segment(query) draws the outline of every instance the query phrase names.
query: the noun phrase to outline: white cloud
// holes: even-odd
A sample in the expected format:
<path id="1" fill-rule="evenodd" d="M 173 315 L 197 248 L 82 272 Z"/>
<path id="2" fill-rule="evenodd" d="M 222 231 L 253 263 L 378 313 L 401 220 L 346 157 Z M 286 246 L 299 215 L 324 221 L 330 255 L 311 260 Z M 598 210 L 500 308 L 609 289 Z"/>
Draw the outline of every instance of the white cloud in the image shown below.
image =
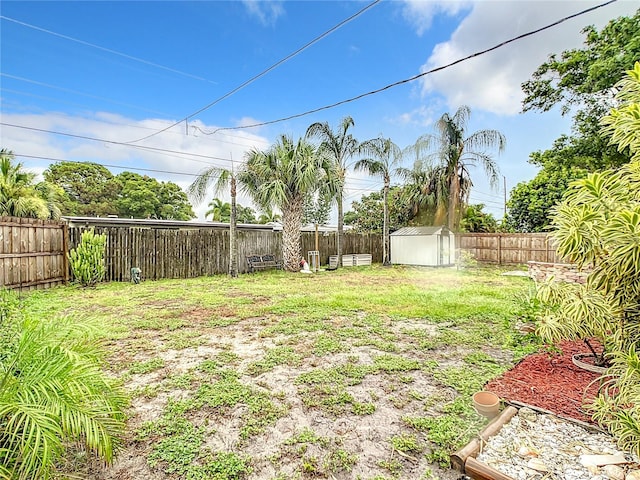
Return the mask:
<path id="1" fill-rule="evenodd" d="M 277 19 L 285 13 L 282 1 L 272 0 L 243 0 L 243 3 L 248 13 L 253 16 L 256 17 L 263 26 L 272 26 L 276 24 Z"/>
<path id="2" fill-rule="evenodd" d="M 621 15 L 633 15 L 638 4 L 631 1 L 621 1 L 571 20 L 545 31 L 442 71 L 424 77 L 422 81 L 422 94 L 437 93 L 443 95 L 452 111 L 462 104 L 499 114 L 512 115 L 520 112 L 523 95 L 520 86 L 550 54 L 581 46 L 584 39 L 581 30 L 586 26 L 592 24 L 600 28 L 610 20 Z M 437 45 L 420 71 L 427 71 L 500 43 L 508 39 L 543 26 L 597 4 L 591 1 L 520 1 L 477 1 L 472 10 L 453 33 L 449 41 Z"/>
<path id="3" fill-rule="evenodd" d="M 215 131 L 216 126 L 206 125 L 199 121 L 190 122 L 190 134 L 185 136 L 185 125 L 181 124 L 139 143 L 141 146 L 184 153 L 162 152 L 109 142 L 129 142 L 147 135 L 167 126 L 167 122 L 155 119 L 136 120 L 110 113 L 101 112 L 90 116 L 80 117 L 57 113 L 35 114 L 22 114 L 2 113 L 2 123 L 23 125 L 38 129 L 65 133 L 78 136 L 74 137 L 3 125 L 1 132 L 3 147 L 13 151 L 17 158 L 28 170 L 39 173 L 56 160 L 89 161 L 107 165 L 112 173 L 117 174 L 124 170 L 129 170 L 154 177 L 161 181 L 173 181 L 185 189 L 205 167 L 231 168 L 231 159 L 239 163 L 247 150 L 253 147 L 263 149 L 271 143 L 267 138 L 243 131 L 221 131 L 209 136 L 202 133 Z M 199 218 L 203 218 L 210 195 L 201 206 L 196 208 Z M 238 198 L 239 202 L 245 206 L 252 205 L 247 198 Z M 219 195 L 229 202 L 228 195 Z M 147 172 L 135 168 L 155 170 Z M 96 138 L 104 141 L 95 141 L 88 138 Z"/>
<path id="4" fill-rule="evenodd" d="M 402 10 L 403 17 L 415 28 L 418 35 L 422 35 L 431 25 L 433 19 L 436 15 L 441 14 L 452 16 L 456 15 L 470 6 L 472 2 L 468 0 L 445 0 L 435 1 L 413 0 L 405 0 Z"/>

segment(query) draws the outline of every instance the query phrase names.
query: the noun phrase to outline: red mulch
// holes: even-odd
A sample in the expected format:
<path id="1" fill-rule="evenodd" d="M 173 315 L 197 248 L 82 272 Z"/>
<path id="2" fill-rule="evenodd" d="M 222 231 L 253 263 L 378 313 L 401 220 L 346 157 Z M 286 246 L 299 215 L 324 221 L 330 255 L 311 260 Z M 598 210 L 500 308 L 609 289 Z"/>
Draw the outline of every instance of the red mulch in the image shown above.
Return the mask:
<path id="1" fill-rule="evenodd" d="M 592 421 L 582 406 L 585 402 L 590 403 L 597 393 L 599 382 L 592 382 L 601 375 L 576 367 L 572 362 L 572 355 L 589 352 L 583 341 L 563 341 L 556 346 L 561 350 L 562 354 L 539 353 L 528 356 L 511 369 L 499 377 L 489 382 L 485 388 L 495 393 L 505 400 L 517 401 L 545 409 L 562 416 L 588 422 Z M 585 396 L 585 391 L 591 383 L 591 386 Z"/>

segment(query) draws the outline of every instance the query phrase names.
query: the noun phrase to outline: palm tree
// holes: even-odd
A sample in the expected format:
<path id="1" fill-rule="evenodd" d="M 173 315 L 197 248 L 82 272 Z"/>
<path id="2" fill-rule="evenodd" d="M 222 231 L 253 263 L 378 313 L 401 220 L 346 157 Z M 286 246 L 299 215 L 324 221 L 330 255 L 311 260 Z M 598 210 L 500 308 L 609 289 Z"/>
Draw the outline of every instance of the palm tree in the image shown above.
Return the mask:
<path id="1" fill-rule="evenodd" d="M 396 173 L 402 158 L 402 153 L 399 147 L 389 139 L 380 137 L 363 142 L 360 146 L 359 151 L 370 157 L 359 160 L 355 163 L 355 170 L 365 170 L 371 175 L 381 177 L 384 183 L 383 192 L 383 265 L 390 265 L 389 250 L 389 218 L 388 197 L 391 175 Z"/>
<path id="2" fill-rule="evenodd" d="M 498 166 L 490 155 L 483 150 L 497 148 L 499 154 L 504 150 L 506 142 L 504 135 L 499 131 L 486 129 L 477 131 L 467 137 L 465 132 L 471 113 L 470 107 L 462 105 L 452 117 L 446 112 L 436 123 L 437 135 L 426 135 L 417 139 L 416 146 L 423 148 L 432 148 L 441 165 L 445 168 L 443 172 L 448 186 L 448 225 L 451 230 L 456 230 L 459 224 L 460 216 L 460 207 L 468 202 L 468 198 L 472 185 L 470 167 L 478 165 L 482 166 L 492 186 L 496 186 L 499 176 Z"/>
<path id="3" fill-rule="evenodd" d="M 397 173 L 405 182 L 402 194 L 407 201 L 411 208 L 412 224 L 425 226 L 432 225 L 440 225 L 445 223 L 447 215 L 448 189 L 443 166 L 429 164 L 422 159 L 416 159 L 411 169 L 405 168 L 398 168 Z M 404 157 L 407 152 L 402 152 Z"/>
<path id="4" fill-rule="evenodd" d="M 71 445 L 83 446 L 87 452 L 95 453 L 108 462 L 112 461 L 124 434 L 124 410 L 127 400 L 123 391 L 101 371 L 97 343 L 91 339 L 90 327 L 75 319 L 51 319 L 17 318 L 10 312 L 2 311 L 2 305 L 8 298 L 0 291 L 0 318 L 3 330 L 2 368 L 0 372 L 0 434 L 0 478 L 31 479 L 44 479 L 57 478 L 61 472 L 57 471 L 66 448 Z"/>
<path id="5" fill-rule="evenodd" d="M 284 268 L 288 271 L 299 271 L 299 264 L 301 257 L 301 247 L 300 238 L 302 223 L 304 197 L 323 187 L 329 189 L 336 187 L 331 182 L 331 167 L 324 156 L 318 155 L 314 146 L 302 138 L 295 142 L 289 136 L 281 135 L 277 142 L 264 152 L 254 148 L 245 155 L 246 165 L 238 174 L 238 179 L 243 188 L 252 198 L 255 203 L 265 210 L 274 207 L 283 212 L 283 254 Z"/>
<path id="6" fill-rule="evenodd" d="M 42 193 L 37 189 L 33 182 L 35 175 L 24 171 L 22 163 L 13 163 L 14 157 L 12 152 L 2 148 L 0 152 L 0 216 L 30 217 L 43 219 L 54 218 L 59 218 L 60 212 L 54 200 L 54 190 L 48 185 L 42 185 L 40 189 Z M 47 195 L 46 199 L 42 197 L 43 193 Z"/>
<path id="7" fill-rule="evenodd" d="M 237 190 L 237 180 L 232 161 L 232 169 L 230 170 L 213 167 L 208 168 L 202 171 L 196 179 L 188 188 L 188 193 L 196 205 L 202 202 L 209 188 L 213 183 L 215 194 L 218 194 L 230 186 L 231 198 L 230 213 L 229 217 L 230 229 L 230 245 L 229 268 L 229 275 L 233 278 L 238 277 L 237 244 L 236 232 L 237 216 L 236 200 Z M 210 202 L 209 206 L 213 206 L 212 211 L 216 210 L 221 213 L 225 204 L 216 198 Z M 206 214 L 206 216 L 210 214 L 209 210 Z"/>
<path id="8" fill-rule="evenodd" d="M 336 242 L 336 246 L 338 258 L 338 265 L 341 265 L 343 231 L 344 221 L 343 199 L 346 176 L 349 166 L 347 162 L 357 153 L 359 143 L 352 135 L 347 133 L 350 127 L 354 127 L 354 120 L 349 116 L 343 118 L 337 131 L 333 131 L 327 122 L 319 123 L 315 123 L 308 127 L 306 134 L 306 138 L 317 138 L 320 140 L 319 153 L 327 156 L 334 165 L 337 175 L 337 189 L 335 197 L 338 213 L 338 224 Z"/>
<path id="9" fill-rule="evenodd" d="M 265 224 L 269 223 L 280 222 L 282 218 L 281 214 L 276 213 L 270 208 L 265 208 L 262 212 L 258 219 L 258 224 Z"/>
<path id="10" fill-rule="evenodd" d="M 229 221 L 231 212 L 231 206 L 228 202 L 224 202 L 218 198 L 214 198 L 208 205 L 209 209 L 205 214 L 205 218 L 209 216 L 212 216 L 212 221 L 227 222 Z"/>

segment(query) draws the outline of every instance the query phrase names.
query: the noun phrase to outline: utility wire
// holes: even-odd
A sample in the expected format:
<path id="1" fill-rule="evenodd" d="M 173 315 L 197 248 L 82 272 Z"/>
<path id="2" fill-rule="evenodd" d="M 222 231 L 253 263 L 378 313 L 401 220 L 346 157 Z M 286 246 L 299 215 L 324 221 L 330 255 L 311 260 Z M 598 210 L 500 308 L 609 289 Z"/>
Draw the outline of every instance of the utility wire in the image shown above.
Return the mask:
<path id="1" fill-rule="evenodd" d="M 437 67 L 405 79 L 392 83 L 380 88 L 337 102 L 300 113 L 277 119 L 248 125 L 232 127 L 223 127 L 213 130 L 211 134 L 221 131 L 245 129 L 264 126 L 279 123 L 337 107 L 345 104 L 353 102 L 398 86 L 412 82 L 420 78 L 451 67 L 471 59 L 491 52 L 512 43 L 541 32 L 563 23 L 567 21 L 619 1 L 617 0 L 610 0 L 602 4 L 597 5 L 568 16 L 542 27 L 511 38 L 491 47 L 471 54 L 444 65 Z"/>
<path id="2" fill-rule="evenodd" d="M 196 177 L 200 176 L 197 174 L 161 170 L 135 167 L 124 166 L 118 165 L 113 165 L 92 161 L 85 161 L 73 160 L 31 155 L 19 154 L 14 154 L 15 157 L 44 160 L 58 162 L 87 163 L 97 164 L 106 167 L 126 170 L 130 170 L 177 175 Z"/>
<path id="3" fill-rule="evenodd" d="M 105 101 L 119 105 L 133 108 L 152 113 L 164 115 L 168 115 L 167 113 L 158 111 L 119 101 L 78 91 L 77 90 L 69 89 L 49 84 L 35 80 L 0 72 L 0 76 L 37 85 L 78 95 Z"/>
<path id="4" fill-rule="evenodd" d="M 231 162 L 231 160 L 226 158 L 172 150 L 138 145 L 132 145 L 128 143 L 115 141 L 80 135 L 78 135 L 26 126 L 13 124 L 4 122 L 0 122 L 0 125 L 27 130 L 64 136 L 117 145 L 121 145 L 126 147 L 137 148 L 150 151 L 183 155 L 201 158 Z M 213 165 L 211 162 L 204 162 L 200 160 L 192 159 L 188 160 Z"/>
<path id="5" fill-rule="evenodd" d="M 382 0 L 375 0 L 349 17 L 310 41 L 298 49 L 264 70 L 215 100 L 191 114 L 165 128 L 158 131 L 150 135 L 134 140 L 128 143 L 136 143 L 147 139 L 164 132 L 193 117 L 201 113 L 234 94 L 240 90 L 268 73 L 297 55 L 319 41 L 353 20 L 380 2 Z"/>
<path id="6" fill-rule="evenodd" d="M 0 15 L 0 19 L 15 23 L 20 25 L 55 36 L 90 47 L 94 48 L 138 62 L 184 76 L 214 84 L 217 84 L 217 82 L 169 67 L 156 63 L 133 56 L 104 47 L 92 43 L 55 32 L 27 23 L 6 16 Z"/>

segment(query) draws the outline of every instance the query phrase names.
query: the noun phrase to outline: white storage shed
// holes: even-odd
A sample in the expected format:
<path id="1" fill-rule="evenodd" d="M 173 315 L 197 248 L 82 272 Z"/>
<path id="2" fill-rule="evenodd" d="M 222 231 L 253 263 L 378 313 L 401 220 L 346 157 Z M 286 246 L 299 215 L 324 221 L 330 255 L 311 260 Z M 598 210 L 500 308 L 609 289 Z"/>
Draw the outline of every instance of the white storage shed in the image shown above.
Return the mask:
<path id="1" fill-rule="evenodd" d="M 396 264 L 426 266 L 449 266 L 455 264 L 455 235 L 445 226 L 437 227 L 404 227 L 390 234 L 391 263 Z"/>

